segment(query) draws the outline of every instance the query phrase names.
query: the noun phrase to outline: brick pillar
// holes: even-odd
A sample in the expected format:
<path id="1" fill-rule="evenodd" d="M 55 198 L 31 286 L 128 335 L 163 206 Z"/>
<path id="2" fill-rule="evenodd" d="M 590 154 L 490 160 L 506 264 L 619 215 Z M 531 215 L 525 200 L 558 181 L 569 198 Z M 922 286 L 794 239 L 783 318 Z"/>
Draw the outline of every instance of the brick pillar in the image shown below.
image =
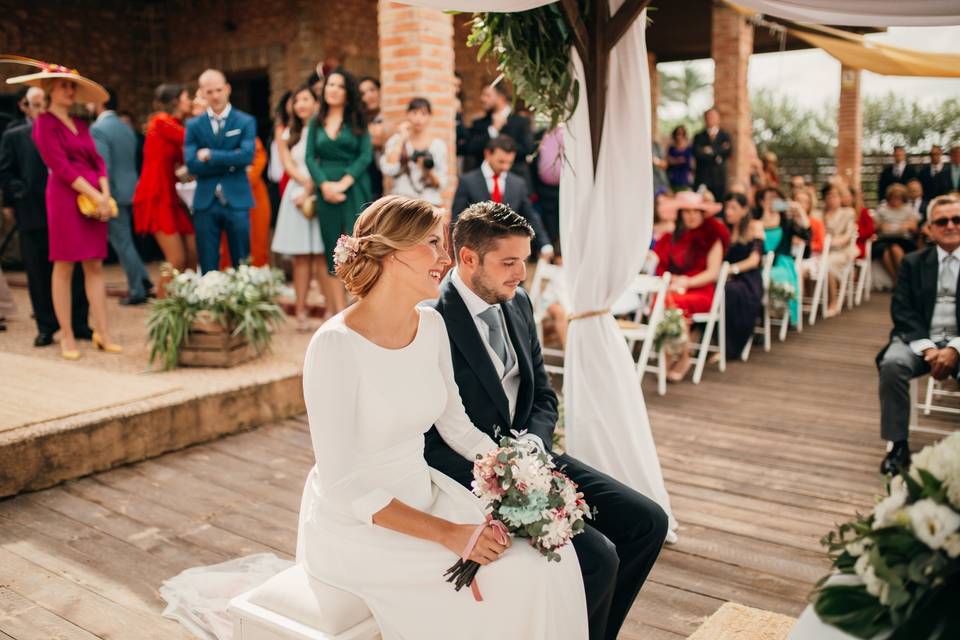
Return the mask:
<path id="1" fill-rule="evenodd" d="M 658 128 L 658 115 L 657 110 L 660 94 L 659 77 L 657 71 L 657 61 L 655 53 L 647 52 L 650 83 L 651 111 L 651 130 L 654 141 L 660 139 Z"/>
<path id="2" fill-rule="evenodd" d="M 404 120 L 407 105 L 413 97 L 424 97 L 430 101 L 433 109 L 432 133 L 446 142 L 448 153 L 448 187 L 444 195 L 446 206 L 450 206 L 456 183 L 455 119 L 453 17 L 438 10 L 411 7 L 384 0 L 380 0 L 378 12 L 382 113 L 389 128 L 393 129 Z"/>
<path id="3" fill-rule="evenodd" d="M 861 70 L 842 66 L 841 71 L 841 85 L 838 115 L 838 142 L 836 150 L 836 161 L 837 175 L 845 178 L 859 192 L 861 184 L 863 115 L 860 94 Z"/>
<path id="4" fill-rule="evenodd" d="M 715 0 L 712 11 L 711 46 L 711 55 L 715 63 L 714 94 L 714 103 L 721 117 L 721 127 L 727 130 L 732 137 L 734 152 L 728 164 L 728 180 L 748 181 L 749 177 L 749 156 L 742 152 L 752 144 L 752 129 L 748 90 L 748 62 L 753 51 L 754 33 L 753 26 L 740 14 L 719 0 Z"/>

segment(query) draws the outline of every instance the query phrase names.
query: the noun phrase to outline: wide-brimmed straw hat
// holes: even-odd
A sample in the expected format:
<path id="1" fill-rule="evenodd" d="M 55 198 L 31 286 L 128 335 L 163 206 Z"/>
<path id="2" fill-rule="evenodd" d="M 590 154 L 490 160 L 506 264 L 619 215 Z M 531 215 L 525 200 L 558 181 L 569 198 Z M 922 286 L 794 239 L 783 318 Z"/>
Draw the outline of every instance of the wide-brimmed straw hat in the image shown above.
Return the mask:
<path id="1" fill-rule="evenodd" d="M 0 55 L 0 62 L 8 62 L 22 64 L 38 68 L 39 71 L 32 73 L 9 78 L 5 81 L 9 84 L 23 84 L 43 88 L 45 81 L 58 78 L 68 79 L 76 83 L 76 101 L 83 102 L 103 103 L 109 99 L 109 94 L 104 87 L 92 80 L 83 76 L 75 69 L 71 69 L 57 64 L 49 63 L 20 56 L 8 55 Z"/>
<path id="2" fill-rule="evenodd" d="M 714 215 L 722 210 L 722 204 L 713 202 L 708 202 L 698 193 L 690 191 L 682 191 L 671 197 L 665 197 L 657 204 L 661 211 L 675 213 L 683 209 L 689 209 L 700 210 L 707 216 Z"/>

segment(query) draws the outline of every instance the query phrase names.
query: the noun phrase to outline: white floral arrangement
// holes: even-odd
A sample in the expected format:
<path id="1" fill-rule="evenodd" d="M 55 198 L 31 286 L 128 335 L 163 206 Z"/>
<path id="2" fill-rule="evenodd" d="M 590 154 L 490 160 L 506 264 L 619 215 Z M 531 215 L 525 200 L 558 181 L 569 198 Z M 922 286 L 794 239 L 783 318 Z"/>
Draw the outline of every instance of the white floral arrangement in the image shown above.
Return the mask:
<path id="1" fill-rule="evenodd" d="M 958 432 L 916 454 L 909 469 L 904 469 L 888 483 L 887 495 L 878 501 L 870 514 L 841 525 L 822 540 L 830 551 L 835 571 L 855 578 L 855 584 L 834 584 L 825 577 L 818 586 L 814 607 L 820 619 L 858 638 L 872 638 L 882 633 L 889 633 L 888 640 L 960 638 L 960 471 L 960 436 Z"/>
<path id="2" fill-rule="evenodd" d="M 181 345 L 194 321 L 203 318 L 219 323 L 236 335 L 243 335 L 259 355 L 268 350 L 273 329 L 283 321 L 284 313 L 276 301 L 283 291 L 285 280 L 283 272 L 270 267 L 255 267 L 244 264 L 235 269 L 231 267 L 225 271 L 209 271 L 201 275 L 192 270 L 174 272 L 165 289 L 166 295 L 154 305 L 148 323 L 148 339 L 151 346 L 150 363 L 159 359 L 164 369 L 176 368 Z"/>
<path id="3" fill-rule="evenodd" d="M 688 324 L 681 309 L 675 308 L 670 308 L 665 310 L 662 318 L 656 326 L 654 338 L 654 349 L 659 352 L 663 348 L 668 353 L 675 356 L 680 355 L 687 346 L 689 339 L 689 331 Z"/>
<path id="4" fill-rule="evenodd" d="M 783 312 L 787 309 L 789 304 L 796 299 L 796 289 L 791 283 L 771 280 L 767 292 L 770 309 L 777 312 Z"/>

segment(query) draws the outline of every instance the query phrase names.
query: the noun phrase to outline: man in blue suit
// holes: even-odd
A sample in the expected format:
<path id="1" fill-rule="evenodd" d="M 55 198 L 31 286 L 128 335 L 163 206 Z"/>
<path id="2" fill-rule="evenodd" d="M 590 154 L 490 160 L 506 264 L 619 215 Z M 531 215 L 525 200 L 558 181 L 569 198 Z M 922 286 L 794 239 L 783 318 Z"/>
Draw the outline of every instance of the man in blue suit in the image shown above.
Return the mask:
<path id="1" fill-rule="evenodd" d="M 220 261 L 220 238 L 222 232 L 226 232 L 232 263 L 235 267 L 250 255 L 249 212 L 254 203 L 245 168 L 252 163 L 255 149 L 256 123 L 253 117 L 232 107 L 229 101 L 231 88 L 222 72 L 210 68 L 201 74 L 198 82 L 200 91 L 208 103 L 207 111 L 187 122 L 184 150 L 185 162 L 191 174 L 197 177 L 197 187 L 193 203 L 197 247 L 201 273 L 218 269 Z"/>
<path id="2" fill-rule="evenodd" d="M 142 260 L 135 247 L 132 232 L 132 201 L 138 178 L 136 163 L 137 142 L 135 132 L 116 115 L 117 99 L 114 90 L 108 90 L 110 96 L 107 102 L 96 105 L 97 117 L 90 130 L 98 151 L 104 160 L 110 184 L 110 190 L 118 205 L 118 217 L 110 220 L 108 228 L 109 240 L 125 272 L 128 283 L 128 294 L 119 303 L 126 305 L 138 305 L 146 303 L 148 290 L 152 285 Z"/>

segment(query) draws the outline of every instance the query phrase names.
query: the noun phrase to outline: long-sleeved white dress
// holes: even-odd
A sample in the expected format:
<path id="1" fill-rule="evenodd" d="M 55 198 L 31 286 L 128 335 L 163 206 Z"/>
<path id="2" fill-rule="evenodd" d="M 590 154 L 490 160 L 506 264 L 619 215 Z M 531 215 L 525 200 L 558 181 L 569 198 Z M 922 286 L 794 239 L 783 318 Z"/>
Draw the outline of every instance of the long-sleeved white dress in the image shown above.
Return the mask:
<path id="1" fill-rule="evenodd" d="M 472 425 L 466 416 L 453 375 L 450 348 L 443 319 L 435 310 L 421 308 L 417 337 L 406 347 L 393 350 L 379 347 L 347 327 L 340 313 L 316 332 L 307 350 L 303 380 L 310 429 L 317 462 L 308 479 L 301 512 L 297 557 L 313 577 L 360 596 L 370 608 L 385 640 L 501 640 L 505 638 L 584 640 L 588 637 L 586 603 L 578 561 L 571 544 L 561 549 L 562 562 L 549 562 L 521 538 L 497 560 L 477 572 L 484 602 L 476 602 L 468 588 L 457 592 L 443 579 L 443 573 L 458 557 L 441 545 L 373 525 L 372 516 L 395 499 L 432 515 L 465 525 L 483 522 L 482 503 L 460 484 L 427 465 L 423 456 L 424 434 L 434 424 L 453 449 L 470 459 L 495 447 L 493 440 Z"/>

